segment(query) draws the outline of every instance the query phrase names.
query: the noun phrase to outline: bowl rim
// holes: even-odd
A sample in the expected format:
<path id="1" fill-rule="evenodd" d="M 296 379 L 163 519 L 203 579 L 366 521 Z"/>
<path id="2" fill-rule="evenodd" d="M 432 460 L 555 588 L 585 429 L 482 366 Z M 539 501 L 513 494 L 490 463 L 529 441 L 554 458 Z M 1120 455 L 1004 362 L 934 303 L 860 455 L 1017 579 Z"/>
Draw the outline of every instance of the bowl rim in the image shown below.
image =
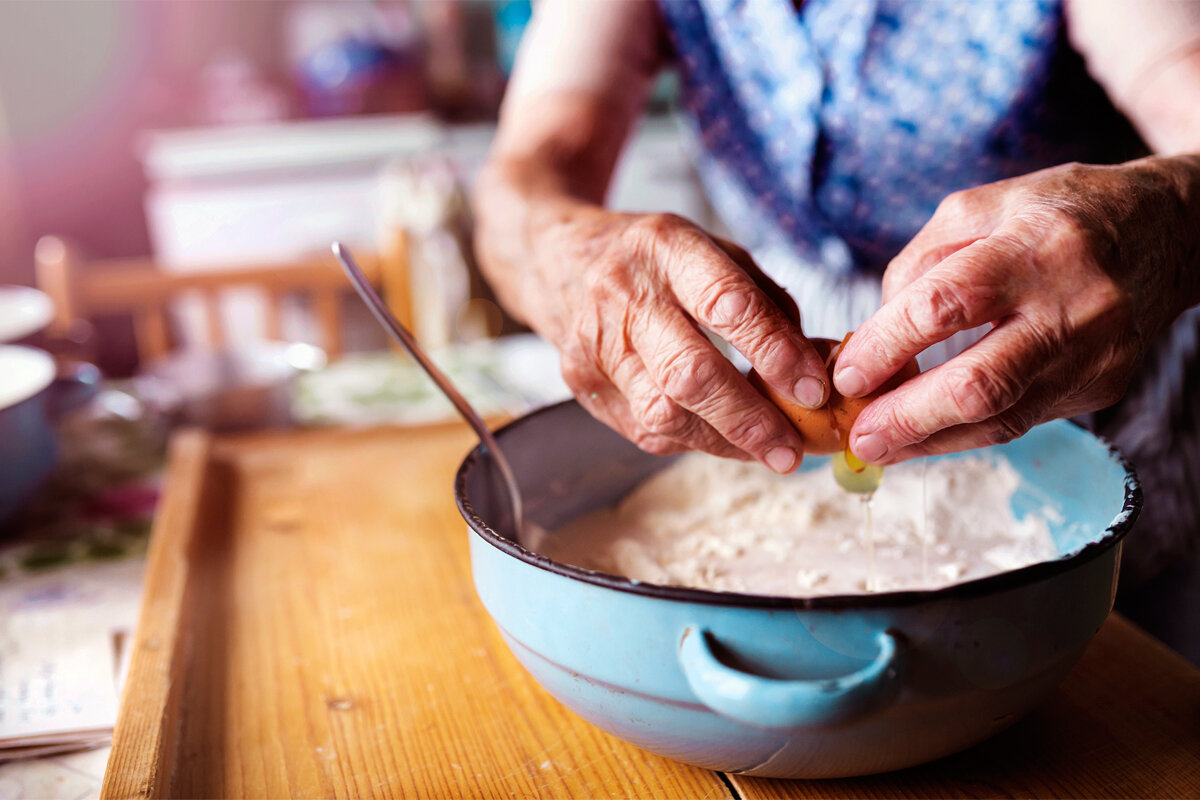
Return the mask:
<path id="1" fill-rule="evenodd" d="M 905 606 L 943 599 L 973 597 L 1019 587 L 1050 578 L 1091 561 L 1118 544 L 1128 533 L 1139 516 L 1143 500 L 1142 488 L 1135 469 L 1113 444 L 1073 420 L 1065 420 L 1096 438 L 1125 472 L 1122 508 L 1101 536 L 1071 555 L 935 589 L 798 597 L 730 592 L 647 583 L 555 561 L 500 534 L 481 518 L 466 495 L 466 476 L 480 459 L 483 445 L 478 443 L 464 458 L 456 472 L 454 489 L 457 508 L 474 533 L 496 549 L 529 565 L 572 579 L 609 589 L 667 600 L 702 604 L 764 609 L 856 610 Z M 498 428 L 495 433 L 497 438 L 575 401 L 569 399 L 533 410 Z"/>
<path id="2" fill-rule="evenodd" d="M 38 348 L 18 344 L 0 343 L 0 360 L 14 359 L 31 369 L 30 377 L 25 386 L 19 388 L 8 397 L 0 396 L 0 412 L 19 406 L 32 400 L 40 395 L 54 383 L 57 371 L 54 359 L 49 353 Z"/>

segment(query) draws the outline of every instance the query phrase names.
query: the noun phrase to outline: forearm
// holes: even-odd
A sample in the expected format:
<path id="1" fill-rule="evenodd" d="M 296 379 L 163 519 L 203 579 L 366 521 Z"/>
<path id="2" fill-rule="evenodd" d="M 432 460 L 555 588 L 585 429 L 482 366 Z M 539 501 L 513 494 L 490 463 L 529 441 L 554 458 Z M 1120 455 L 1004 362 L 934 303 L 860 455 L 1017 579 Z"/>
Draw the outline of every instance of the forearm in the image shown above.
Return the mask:
<path id="1" fill-rule="evenodd" d="M 1104 88 L 1113 102 L 1131 121 L 1154 152 L 1164 155 L 1200 152 L 1200 2 L 1193 0 L 1070 0 L 1064 4 L 1067 29 L 1072 45 L 1083 55 L 1090 73 Z"/>
<path id="2" fill-rule="evenodd" d="M 1113 102 L 1125 113 L 1157 155 L 1127 164 L 1148 177 L 1148 188 L 1161 187 L 1160 219 L 1143 221 L 1164 231 L 1154 246 L 1163 250 L 1172 265 L 1173 319 L 1180 311 L 1200 303 L 1200 2 L 1179 0 L 1148 0 L 1134 4 L 1119 0 L 1073 0 L 1065 4 L 1068 32 L 1076 49 L 1083 55 L 1093 76 L 1103 85 Z"/>
<path id="3" fill-rule="evenodd" d="M 501 114 L 496 140 L 474 195 L 477 229 L 476 247 L 483 271 L 508 309 L 537 328 L 532 288 L 538 281 L 561 280 L 562 253 L 554 254 L 546 239 L 572 219 L 601 205 L 617 158 L 663 58 L 663 33 L 653 0 L 614 3 L 609 0 L 541 0 L 523 40 Z"/>
<path id="4" fill-rule="evenodd" d="M 1143 0 L 1134 4 L 1123 0 L 1071 0 L 1065 4 L 1067 29 L 1074 46 L 1084 57 L 1091 72 L 1157 155 L 1126 164 L 1148 177 L 1147 191 L 1161 190 L 1162 203 L 1150 204 L 1158 216 L 1141 221 L 1162 233 L 1150 244 L 1171 259 L 1173 303 L 1171 318 L 1184 309 L 1200 303 L 1200 3 L 1195 0 Z M 1146 203 L 1129 202 L 1128 208 L 1145 207 Z M 1139 254 L 1121 254 L 1126 258 L 1136 258 Z"/>

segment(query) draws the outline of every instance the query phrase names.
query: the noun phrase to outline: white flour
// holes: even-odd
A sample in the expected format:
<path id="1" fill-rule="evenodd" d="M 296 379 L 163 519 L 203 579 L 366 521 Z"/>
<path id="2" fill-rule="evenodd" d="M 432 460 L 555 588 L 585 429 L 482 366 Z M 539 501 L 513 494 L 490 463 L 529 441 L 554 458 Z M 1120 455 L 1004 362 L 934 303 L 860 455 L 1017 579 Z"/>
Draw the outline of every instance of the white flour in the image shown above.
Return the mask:
<path id="1" fill-rule="evenodd" d="M 692 453 L 652 477 L 613 508 L 592 512 L 545 536 L 537 549 L 554 560 L 650 583 L 779 596 L 812 596 L 866 592 L 869 570 L 874 591 L 938 588 L 1057 557 L 1046 520 L 1057 515 L 1054 508 L 1016 520 L 1009 505 L 1020 479 L 1008 462 L 971 457 L 950 461 L 908 462 L 888 469 L 872 501 L 874 559 L 869 566 L 862 500 L 837 486 L 828 467 L 781 477 L 758 465 Z"/>

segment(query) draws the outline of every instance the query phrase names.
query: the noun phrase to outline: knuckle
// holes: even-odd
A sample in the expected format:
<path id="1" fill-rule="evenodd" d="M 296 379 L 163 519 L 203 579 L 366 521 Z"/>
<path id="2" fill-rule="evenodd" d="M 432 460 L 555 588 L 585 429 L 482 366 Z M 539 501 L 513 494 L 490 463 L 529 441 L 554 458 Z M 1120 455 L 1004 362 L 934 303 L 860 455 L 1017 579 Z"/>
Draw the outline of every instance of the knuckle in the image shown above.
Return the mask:
<path id="1" fill-rule="evenodd" d="M 801 356 L 796 347 L 782 335 L 765 332 L 749 339 L 746 356 L 757 366 L 761 365 L 760 373 L 765 376 L 777 376 L 782 379 L 795 379 L 796 364 Z"/>
<path id="2" fill-rule="evenodd" d="M 715 279 L 707 283 L 700 291 L 696 303 L 697 313 L 704 322 L 719 333 L 723 333 L 739 329 L 750 323 L 756 316 L 758 303 L 755 292 L 730 276 Z"/>
<path id="3" fill-rule="evenodd" d="M 598 260 L 588 269 L 584 270 L 584 287 L 588 298 L 595 304 L 602 305 L 611 302 L 625 302 L 632 291 L 632 283 L 631 276 L 621 261 L 611 257 Z"/>
<path id="4" fill-rule="evenodd" d="M 1112 257 L 1120 252 L 1122 242 L 1119 231 L 1111 219 L 1085 202 L 1070 204 L 1055 201 L 1043 200 L 1032 205 L 1044 233 L 1043 249 L 1047 252 L 1056 254 L 1059 261 L 1081 263 L 1097 271 L 1103 272 L 1099 261 Z"/>
<path id="5" fill-rule="evenodd" d="M 1020 386 L 1001 371 L 972 365 L 968 367 L 952 368 L 947 376 L 947 397 L 962 422 L 979 422 L 1000 413 L 1014 404 L 1020 395 Z"/>
<path id="6" fill-rule="evenodd" d="M 1047 230 L 1047 249 L 1076 258 L 1090 250 L 1094 238 L 1091 231 L 1087 229 L 1075 211 L 1064 207 L 1043 204 L 1038 211 Z"/>
<path id="7" fill-rule="evenodd" d="M 592 267 L 583 271 L 583 282 L 587 297 L 593 302 L 602 302 L 608 295 L 613 283 L 608 266 L 606 262 L 595 262 Z"/>
<path id="8" fill-rule="evenodd" d="M 678 264 L 680 255 L 692 240 L 697 230 L 687 220 L 674 214 L 666 213 L 637 214 L 625 229 L 623 241 L 625 251 L 652 271 L 669 272 L 672 264 Z"/>
<path id="9" fill-rule="evenodd" d="M 939 218 L 956 218 L 970 215 L 978 209 L 979 204 L 976 198 L 978 194 L 968 190 L 959 190 L 949 194 L 940 202 L 935 212 Z"/>
<path id="10" fill-rule="evenodd" d="M 979 304 L 979 300 L 971 288 L 946 281 L 927 280 L 912 311 L 910 322 L 919 332 L 934 332 L 957 331 L 971 326 L 974 315 L 974 310 Z"/>
<path id="11" fill-rule="evenodd" d="M 1062 324 L 1036 324 L 1028 326 L 1026 345 L 1028 351 L 1025 357 L 1029 363 L 1047 363 L 1059 355 L 1066 345 L 1067 334 Z"/>
<path id="12" fill-rule="evenodd" d="M 1060 173 L 1065 176 L 1075 179 L 1088 176 L 1095 171 L 1095 167 L 1078 161 L 1065 162 L 1060 167 Z"/>
<path id="13" fill-rule="evenodd" d="M 696 353 L 689 349 L 682 349 L 667 358 L 660 371 L 660 382 L 666 395 L 687 408 L 692 409 L 705 403 L 717 382 L 719 367 L 711 358 Z"/>
<path id="14" fill-rule="evenodd" d="M 601 372 L 631 401 L 642 395 L 637 390 L 639 378 L 644 371 L 642 363 L 633 352 L 626 348 L 610 347 Z"/>
<path id="15" fill-rule="evenodd" d="M 687 221 L 677 215 L 669 213 L 649 213 L 640 215 L 632 221 L 627 230 L 640 241 L 657 241 L 687 225 Z"/>
<path id="16" fill-rule="evenodd" d="M 735 422 L 725 430 L 724 434 L 729 441 L 748 452 L 758 452 L 772 439 L 774 427 L 768 420 L 758 414 L 740 415 Z"/>
<path id="17" fill-rule="evenodd" d="M 1046 198 L 1039 197 L 1030 201 L 1030 205 L 1044 222 L 1049 223 L 1054 231 L 1067 236 L 1075 236 L 1079 234 L 1081 226 L 1078 211 L 1072 206 Z"/>
<path id="18" fill-rule="evenodd" d="M 638 417 L 641 424 L 649 434 L 665 438 L 675 439 L 682 438 L 687 432 L 689 415 L 666 395 L 656 394 L 639 404 Z"/>
<path id="19" fill-rule="evenodd" d="M 1019 414 L 1002 414 L 995 418 L 994 422 L 985 439 L 989 445 L 999 445 L 1006 444 L 1022 436 L 1032 428 L 1032 421 Z"/>
<path id="20" fill-rule="evenodd" d="M 879 431 L 887 431 L 886 435 L 889 440 L 889 447 L 901 446 L 918 443 L 927 438 L 934 431 L 926 429 L 907 416 L 897 406 L 891 405 L 880 416 Z"/>

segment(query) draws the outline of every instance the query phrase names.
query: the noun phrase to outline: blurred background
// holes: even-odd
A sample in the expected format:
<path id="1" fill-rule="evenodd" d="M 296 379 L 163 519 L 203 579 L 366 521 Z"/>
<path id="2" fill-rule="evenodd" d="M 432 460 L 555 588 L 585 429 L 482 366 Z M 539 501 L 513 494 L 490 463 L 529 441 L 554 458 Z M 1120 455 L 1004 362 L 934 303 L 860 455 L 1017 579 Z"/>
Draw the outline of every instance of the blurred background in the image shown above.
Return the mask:
<path id="1" fill-rule="evenodd" d="M 85 283 L 91 276 L 135 266 L 176 274 L 276 265 L 283 271 L 325 252 L 333 238 L 401 265 L 390 293 L 414 292 L 408 316 L 428 345 L 510 330 L 479 279 L 470 253 L 470 223 L 463 193 L 486 152 L 513 55 L 531 11 L 528 0 L 333 2 L 234 0 L 69 0 L 54 3 L 16 1 L 0 4 L 0 284 L 22 284 L 78 296 L 47 331 L 51 351 L 77 348 L 110 376 L 129 376 L 139 369 L 138 324 L 114 297 L 91 303 L 88 295 L 107 291 Z M 666 78 L 627 157 L 613 192 L 616 206 L 673 210 L 701 220 L 708 213 L 668 115 L 673 94 Z M 264 304 L 244 289 L 214 301 L 219 310 L 210 318 L 195 300 L 173 298 L 167 307 L 167 347 L 187 346 L 203 336 L 200 319 L 222 320 L 224 342 L 242 342 L 264 334 Z M 289 298 L 281 303 L 280 337 L 323 345 L 305 310 Z M 353 313 L 340 320 L 338 351 L 367 349 L 383 344 Z M 38 240 L 44 262 L 68 262 L 38 274 Z M 395 252 L 397 230 L 407 232 L 404 255 Z"/>
<path id="2" fill-rule="evenodd" d="M 552 349 L 504 316 L 475 267 L 468 192 L 491 142 L 507 76 L 531 11 L 528 0 L 337 1 L 289 0 L 10 0 L 0 3 L 0 686 L 0 796 L 81 796 L 98 793 L 129 638 L 137 613 L 148 534 L 162 490 L 169 434 L 183 424 L 222 431 L 301 426 L 417 425 L 454 418 L 453 409 L 409 359 L 393 349 L 352 292 L 329 251 L 332 240 L 347 242 L 374 286 L 481 413 L 495 421 L 568 396 Z M 705 223 L 711 217 L 672 117 L 673 81 L 664 77 L 620 167 L 609 200 L 620 209 L 674 211 Z"/>

